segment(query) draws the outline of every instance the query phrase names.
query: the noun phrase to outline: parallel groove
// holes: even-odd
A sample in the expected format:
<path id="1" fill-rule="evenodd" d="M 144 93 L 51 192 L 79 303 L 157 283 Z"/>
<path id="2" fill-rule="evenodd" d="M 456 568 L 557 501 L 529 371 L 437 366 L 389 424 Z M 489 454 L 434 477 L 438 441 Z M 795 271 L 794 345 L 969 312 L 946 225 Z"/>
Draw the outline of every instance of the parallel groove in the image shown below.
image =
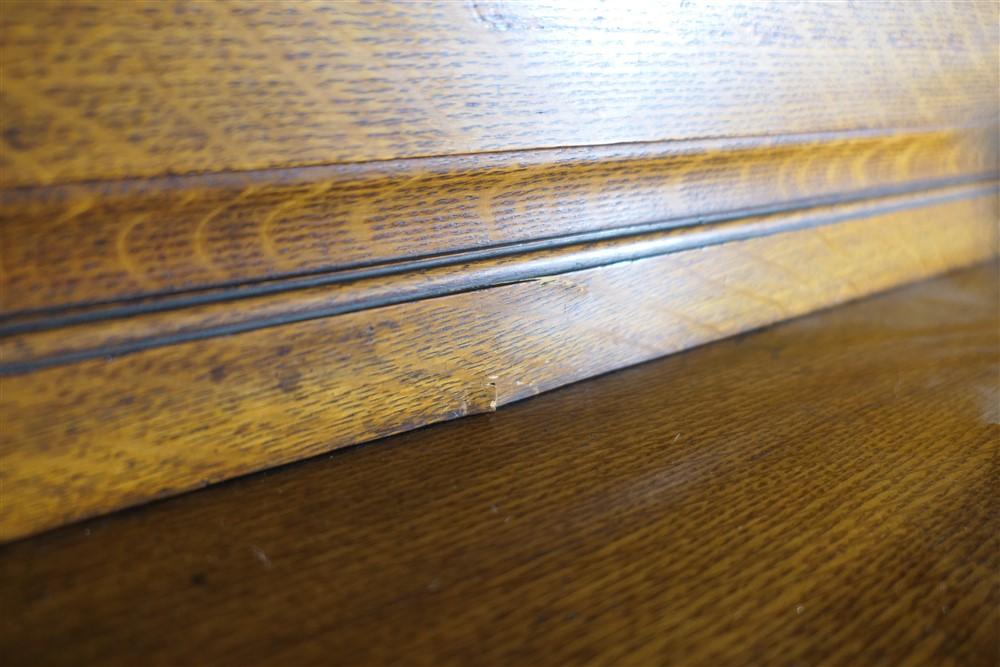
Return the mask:
<path id="1" fill-rule="evenodd" d="M 331 271 L 308 272 L 279 279 L 269 279 L 143 298 L 124 299 L 75 307 L 59 307 L 37 311 L 0 314 L 0 337 L 96 321 L 268 295 L 290 291 L 484 260 L 511 256 L 587 243 L 651 234 L 679 228 L 691 228 L 759 216 L 789 213 L 838 204 L 844 204 L 994 180 L 998 173 L 986 172 L 948 178 L 917 181 L 895 186 L 862 189 L 854 192 L 787 201 L 779 204 L 691 216 L 581 233 L 543 237 L 530 241 L 499 244 L 473 250 L 429 254 L 400 261 L 363 263 Z"/>
<path id="2" fill-rule="evenodd" d="M 89 2 L 11 0 L 0 17 L 6 90 L 0 105 L 0 333 L 0 484 L 0 540 L 445 419 L 486 411 L 567 384 L 991 258 L 996 254 L 997 156 L 995 3 L 858 6 L 773 3 L 580 8 L 576 3 L 406 3 L 236 1 L 222 5 L 181 1 Z"/>
<path id="3" fill-rule="evenodd" d="M 996 206 L 992 191 L 986 196 L 928 205 L 883 215 L 605 266 L 503 286 L 143 351 L 110 359 L 100 358 L 2 378 L 0 448 L 4 462 L 4 494 L 17 501 L 0 505 L 0 540 L 10 539 L 79 518 L 173 494 L 237 475 L 428 424 L 497 408 L 565 384 L 766 325 L 925 277 L 990 259 L 996 248 Z"/>
<path id="4" fill-rule="evenodd" d="M 760 213 L 688 223 L 666 221 L 626 230 L 611 230 L 568 238 L 544 240 L 485 251 L 478 251 L 308 279 L 245 290 L 233 295 L 207 295 L 205 300 L 145 304 L 138 307 L 88 312 L 45 321 L 8 325 L 0 330 L 4 338 L 57 328 L 158 313 L 174 309 L 219 304 L 236 299 L 285 295 L 296 291 L 356 283 L 361 294 L 334 305 L 168 334 L 154 334 L 126 342 L 17 361 L 17 344 L 2 348 L 7 363 L 0 364 L 0 375 L 23 374 L 46 367 L 74 363 L 98 357 L 114 357 L 159 347 L 235 334 L 415 301 L 472 291 L 672 253 L 832 224 L 839 222 L 994 194 L 997 187 L 994 174 L 954 179 L 927 192 L 927 184 L 912 184 L 893 196 L 839 198 L 840 205 L 827 210 L 819 203 L 786 211 Z M 410 273 L 423 284 L 378 290 L 366 294 L 365 281 L 381 278 L 404 277 Z M 434 269 L 453 269 L 443 280 L 426 279 L 425 273 Z M 483 266 L 487 261 L 513 259 L 513 263 Z"/>

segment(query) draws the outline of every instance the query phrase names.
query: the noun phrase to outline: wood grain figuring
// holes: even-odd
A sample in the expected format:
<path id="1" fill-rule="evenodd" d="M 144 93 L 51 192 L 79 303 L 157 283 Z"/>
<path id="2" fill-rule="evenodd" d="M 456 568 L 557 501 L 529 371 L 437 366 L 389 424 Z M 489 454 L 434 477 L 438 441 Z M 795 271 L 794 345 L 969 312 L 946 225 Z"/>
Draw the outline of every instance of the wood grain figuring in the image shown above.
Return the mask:
<path id="1" fill-rule="evenodd" d="M 3 378 L 0 414 L 5 426 L 0 436 L 4 495 L 13 500 L 0 507 L 0 536 L 7 540 L 73 520 L 432 422 L 483 411 L 571 382 L 992 257 L 997 249 L 997 197 L 987 196 L 618 264 L 502 286 L 143 351 L 114 358 L 101 358 Z"/>
<path id="2" fill-rule="evenodd" d="M 198 172 L 215 172 L 537 148 L 878 128 L 889 129 L 996 122 L 997 8 L 995 2 L 667 4 L 444 2 L 439 3 L 277 2 L 238 0 L 224 3 L 148 1 L 51 2 L 7 0 L 0 21 L 4 65 L 2 185 L 8 187 Z"/>
<path id="3" fill-rule="evenodd" d="M 12 665 L 329 665 L 706 665 L 996 665 L 998 588 L 998 373 L 998 269 L 995 265 L 902 290 L 578 384 L 497 412 L 426 429 L 9 545 L 0 551 L 0 654 Z"/>
<path id="4" fill-rule="evenodd" d="M 524 243 L 508 249 L 511 254 L 480 257 L 471 252 L 387 265 L 207 293 L 185 294 L 133 304 L 116 304 L 39 317 L 15 318 L 0 326 L 0 375 L 28 372 L 42 367 L 128 353 L 136 351 L 334 315 L 529 280 L 548 279 L 565 273 L 676 252 L 838 223 L 848 219 L 872 218 L 892 212 L 903 214 L 925 208 L 918 216 L 936 216 L 943 209 L 976 220 L 991 218 L 997 186 L 996 180 L 905 195 L 862 200 L 854 203 L 804 208 L 793 212 L 746 217 L 717 223 L 649 231 L 595 241 L 550 247 L 547 243 Z M 966 199 L 975 200 L 959 208 L 942 209 L 942 205 Z"/>
<path id="5" fill-rule="evenodd" d="M 548 150 L 243 173 L 7 190 L 0 190 L 0 263 L 3 267 L 2 310 L 7 314 L 264 280 L 435 254 L 724 213 L 743 218 L 762 207 L 793 209 L 820 198 L 840 200 L 898 189 L 917 190 L 931 183 L 998 173 L 996 126 L 913 133 L 866 132 L 829 135 Z"/>
<path id="6" fill-rule="evenodd" d="M 53 1 L 8 0 L 0 10 L 0 463 L 0 541 L 443 419 L 489 410 L 554 387 L 992 257 L 997 250 L 998 118 L 997 3 L 901 3 L 601 4 L 518 2 Z"/>

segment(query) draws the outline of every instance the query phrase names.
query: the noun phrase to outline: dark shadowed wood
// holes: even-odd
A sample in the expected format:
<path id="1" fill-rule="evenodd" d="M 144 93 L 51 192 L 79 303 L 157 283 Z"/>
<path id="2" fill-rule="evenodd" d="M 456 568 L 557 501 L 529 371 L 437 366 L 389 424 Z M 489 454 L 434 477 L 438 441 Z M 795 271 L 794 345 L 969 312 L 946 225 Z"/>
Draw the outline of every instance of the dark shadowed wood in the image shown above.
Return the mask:
<path id="1" fill-rule="evenodd" d="M 53 366 L 2 377 L 0 451 L 4 495 L 11 500 L 0 505 L 0 539 L 10 539 L 78 519 L 433 422 L 480 412 L 575 381 L 993 257 L 997 247 L 995 192 L 979 196 L 676 253 L 382 307 Z"/>
<path id="2" fill-rule="evenodd" d="M 916 286 L 592 380 L 489 414 L 440 425 L 33 538 L 0 548 L 0 651 L 9 665 L 68 665 L 547 664 L 712 665 L 780 664 L 993 666 L 998 662 L 999 515 L 998 274 L 996 264 Z"/>

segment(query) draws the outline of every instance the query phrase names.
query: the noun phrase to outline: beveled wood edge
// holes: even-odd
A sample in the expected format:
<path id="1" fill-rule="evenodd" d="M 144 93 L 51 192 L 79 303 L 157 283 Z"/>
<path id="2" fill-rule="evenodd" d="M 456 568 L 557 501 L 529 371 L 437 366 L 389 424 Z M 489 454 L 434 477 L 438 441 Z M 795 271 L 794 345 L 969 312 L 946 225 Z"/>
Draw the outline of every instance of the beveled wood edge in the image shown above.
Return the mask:
<path id="1" fill-rule="evenodd" d="M 565 384 L 992 258 L 997 253 L 996 196 L 952 200 L 858 219 L 449 295 L 147 350 L 115 358 L 94 359 L 5 378 L 0 408 L 5 503 L 0 508 L 0 540 L 9 540 L 72 521 L 435 422 L 488 410 Z"/>
<path id="2" fill-rule="evenodd" d="M 373 160 L 256 169 L 194 172 L 156 176 L 70 181 L 47 184 L 19 184 L 0 188 L 0 206 L 24 206 L 51 200 L 68 200 L 97 194 L 105 196 L 124 196 L 158 192 L 181 192 L 198 189 L 242 187 L 275 183 L 315 183 L 343 177 L 380 177 L 418 173 L 451 174 L 458 168 L 473 171 L 482 171 L 501 167 L 550 166 L 564 163 L 601 162 L 769 150 L 780 148 L 802 149 L 842 141 L 880 142 L 911 137 L 942 136 L 980 132 L 995 125 L 984 117 L 983 122 L 961 125 L 939 125 L 862 128 L 761 135 L 731 136 L 553 147 L 545 147 Z"/>
<path id="3" fill-rule="evenodd" d="M 792 210 L 717 217 L 692 221 L 669 221 L 620 230 L 567 237 L 349 271 L 201 295 L 85 310 L 74 314 L 0 323 L 0 376 L 25 373 L 55 365 L 69 364 L 99 357 L 115 357 L 152 348 L 229 335 L 474 290 L 666 254 L 784 233 L 963 199 L 994 195 L 998 184 L 995 175 L 975 175 L 936 183 L 934 188 L 917 190 L 915 185 L 890 191 L 833 198 Z"/>
<path id="4" fill-rule="evenodd" d="M 0 190 L 0 257 L 3 261 L 0 334 L 54 326 L 90 319 L 230 299 L 567 245 L 943 187 L 996 175 L 995 126 L 814 133 L 797 135 L 568 148 L 231 173 L 194 175 Z M 508 224 L 512 205 L 530 204 L 530 212 L 517 209 L 516 224 Z"/>

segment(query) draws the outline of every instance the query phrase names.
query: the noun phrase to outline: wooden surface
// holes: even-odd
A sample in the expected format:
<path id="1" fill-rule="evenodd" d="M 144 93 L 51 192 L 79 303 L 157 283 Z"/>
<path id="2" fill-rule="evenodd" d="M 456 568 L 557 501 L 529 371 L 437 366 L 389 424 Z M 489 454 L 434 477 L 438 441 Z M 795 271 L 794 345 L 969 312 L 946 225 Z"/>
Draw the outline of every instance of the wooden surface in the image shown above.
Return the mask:
<path id="1" fill-rule="evenodd" d="M 6 314 L 133 298 L 381 264 L 391 261 L 625 228 L 652 223 L 690 224 L 721 213 L 735 220 L 763 209 L 793 210 L 811 205 L 927 188 L 998 172 L 996 125 L 925 132 L 854 132 L 623 146 L 602 146 L 248 172 L 103 182 L 0 191 L 0 262 L 4 287 L 0 313 Z"/>
<path id="2" fill-rule="evenodd" d="M 0 140 L 0 315 L 338 270 L 345 267 L 723 212 L 746 215 L 757 206 L 793 208 L 813 198 L 842 196 L 997 172 L 996 3 L 654 3 L 430 2 L 405 3 L 113 0 L 54 2 L 6 0 L 0 13 L 4 78 Z"/>
<path id="3" fill-rule="evenodd" d="M 0 7 L 0 480 L 0 541 L 363 441 L 501 405 L 588 377 L 989 258 L 997 253 L 997 3 L 665 3 L 140 1 L 80 0 L 61 2 L 6 0 Z"/>
<path id="4" fill-rule="evenodd" d="M 2 378 L 0 449 L 4 495 L 13 500 L 0 506 L 0 537 L 7 540 L 70 521 L 437 421 L 480 412 L 572 382 L 992 257 L 997 249 L 997 197 L 989 187 L 975 196 L 739 241 L 454 294 L 174 344 L 10 374 Z"/>
<path id="5" fill-rule="evenodd" d="M 606 236 L 576 235 L 313 275 L 239 286 L 11 318 L 0 322 L 0 375 L 29 372 L 41 368 L 250 331 L 425 299 L 533 280 L 699 248 L 712 255 L 714 246 L 854 221 L 878 222 L 941 219 L 949 236 L 971 225 L 988 241 L 992 221 L 996 218 L 997 181 L 991 179 L 899 195 L 868 198 L 822 206 L 808 206 L 780 213 L 740 216 L 681 226 L 657 223 Z M 965 260 L 947 255 L 953 241 L 936 248 L 938 269 Z M 631 291 L 656 290 L 656 285 L 635 280 Z M 792 236 L 776 243 L 795 244 L 803 239 Z M 713 267 L 706 268 L 710 275 L 718 271 Z M 558 331 L 559 322 L 550 323 Z"/>
<path id="6" fill-rule="evenodd" d="M 1 17 L 4 68 L 2 184 L 20 186 L 196 172 L 240 170 L 553 147 L 878 128 L 904 128 L 996 122 L 996 3 L 755 3 L 733 6 L 723 3 L 438 2 L 404 3 L 233 1 L 225 3 L 103 0 L 54 2 L 6 0 Z"/>
<path id="7" fill-rule="evenodd" d="M 997 665 L 998 633 L 1000 377 L 998 266 L 992 264 L 591 380 L 485 415 L 439 425 L 8 545 L 0 550 L 0 654 L 9 665 L 569 664 L 656 664 Z"/>

